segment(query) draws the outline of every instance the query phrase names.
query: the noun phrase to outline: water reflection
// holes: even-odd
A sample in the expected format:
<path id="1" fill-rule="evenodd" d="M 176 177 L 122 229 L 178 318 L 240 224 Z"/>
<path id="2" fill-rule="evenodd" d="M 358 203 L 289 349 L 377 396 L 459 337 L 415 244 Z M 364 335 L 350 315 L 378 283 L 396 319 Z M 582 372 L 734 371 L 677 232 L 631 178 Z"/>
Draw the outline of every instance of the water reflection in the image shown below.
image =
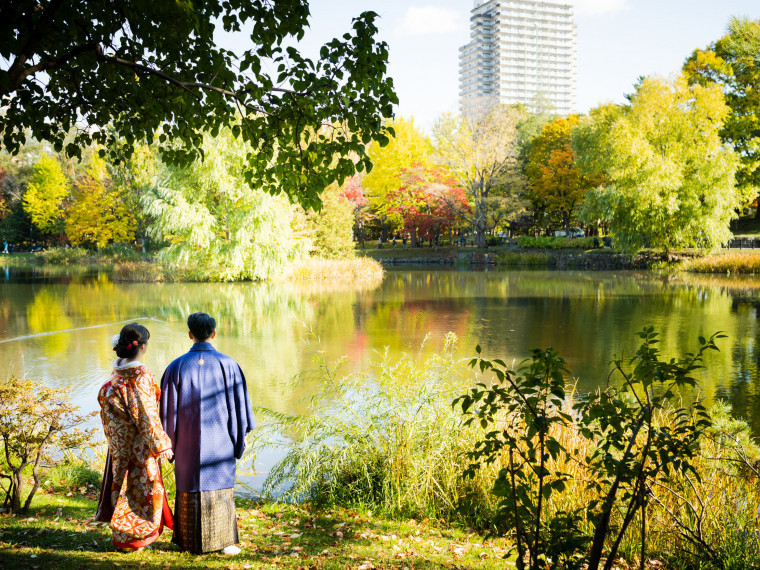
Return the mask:
<path id="1" fill-rule="evenodd" d="M 617 356 L 632 355 L 639 342 L 635 333 L 649 323 L 660 329 L 664 353 L 671 355 L 695 348 L 696 337 L 722 330 L 729 336 L 720 343 L 721 353 L 710 353 L 702 391 L 710 399 L 728 399 L 738 413 L 750 418 L 756 433 L 760 433 L 757 314 L 760 307 L 760 280 L 694 276 L 672 277 L 641 273 L 517 271 L 505 272 L 480 272 L 433 270 L 391 270 L 381 287 L 374 290 L 307 288 L 284 284 L 114 284 L 105 271 L 10 267 L 0 286 L 0 379 L 12 374 L 43 378 L 50 384 L 73 387 L 76 401 L 86 410 L 96 409 L 95 393 L 109 373 L 113 357 L 108 341 L 124 322 L 145 317 L 152 336 L 146 363 L 159 377 L 167 363 L 190 348 L 184 323 L 189 312 L 203 309 L 216 317 L 220 327 L 215 345 L 241 362 L 255 404 L 286 412 L 303 411 L 302 392 L 289 387 L 289 378 L 312 366 L 313 347 L 303 342 L 311 330 L 330 359 L 346 354 L 353 363 L 362 364 L 377 351 L 417 351 L 427 336 L 431 336 L 423 351 L 438 350 L 447 331 L 456 332 L 463 357 L 471 354 L 479 343 L 487 356 L 519 361 L 528 356 L 532 348 L 552 346 L 564 356 L 582 391 L 605 384 L 610 361 Z"/>

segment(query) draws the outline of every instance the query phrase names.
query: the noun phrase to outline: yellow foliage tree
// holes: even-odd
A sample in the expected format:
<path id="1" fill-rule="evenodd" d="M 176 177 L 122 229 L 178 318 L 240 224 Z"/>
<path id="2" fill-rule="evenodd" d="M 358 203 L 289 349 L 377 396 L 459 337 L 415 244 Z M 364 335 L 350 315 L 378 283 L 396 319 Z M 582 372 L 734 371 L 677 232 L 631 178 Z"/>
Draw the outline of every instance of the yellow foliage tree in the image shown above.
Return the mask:
<path id="1" fill-rule="evenodd" d="M 541 132 L 533 141 L 526 168 L 526 174 L 532 183 L 531 199 L 534 211 L 546 213 L 561 224 L 564 229 L 568 230 L 572 219 L 577 213 L 585 195 L 588 190 L 601 184 L 603 180 L 596 176 L 592 177 L 584 176 L 576 165 L 576 156 L 571 144 L 572 131 L 579 123 L 579 118 L 576 114 L 556 119 L 546 125 Z"/>
<path id="2" fill-rule="evenodd" d="M 55 157 L 43 154 L 39 161 L 33 166 L 33 172 L 26 191 L 23 197 L 23 206 L 24 210 L 31 220 L 33 225 L 42 233 L 49 234 L 61 229 L 60 225 L 63 218 L 63 212 L 62 203 L 69 193 L 67 181 L 59 162 Z"/>
<path id="3" fill-rule="evenodd" d="M 101 248 L 111 243 L 127 243 L 134 240 L 136 223 L 134 214 L 128 207 L 120 194 L 114 189 L 101 161 L 95 160 L 88 170 L 87 175 L 78 181 L 72 194 L 73 202 L 68 212 L 66 223 L 66 233 L 72 245 L 86 245 Z"/>
<path id="4" fill-rule="evenodd" d="M 363 179 L 362 184 L 371 209 L 379 216 L 393 226 L 401 226 L 401 220 L 397 214 L 392 214 L 387 211 L 387 193 L 397 189 L 402 185 L 401 178 L 401 173 L 415 165 L 431 165 L 432 142 L 415 126 L 413 119 L 399 118 L 388 121 L 387 126 L 394 128 L 395 135 L 384 148 L 374 141 L 368 148 L 367 152 L 373 164 L 373 168 Z"/>

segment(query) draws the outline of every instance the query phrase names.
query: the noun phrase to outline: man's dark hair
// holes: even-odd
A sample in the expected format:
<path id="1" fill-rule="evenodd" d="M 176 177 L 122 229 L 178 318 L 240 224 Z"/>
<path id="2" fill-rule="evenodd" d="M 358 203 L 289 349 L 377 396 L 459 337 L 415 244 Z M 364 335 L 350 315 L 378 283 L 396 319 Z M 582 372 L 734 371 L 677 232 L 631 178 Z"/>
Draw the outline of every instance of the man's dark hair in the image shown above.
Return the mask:
<path id="1" fill-rule="evenodd" d="M 216 323 L 215 319 L 206 313 L 202 312 L 195 312 L 188 317 L 187 324 L 188 328 L 195 339 L 202 342 L 208 339 L 214 331 L 216 327 Z"/>

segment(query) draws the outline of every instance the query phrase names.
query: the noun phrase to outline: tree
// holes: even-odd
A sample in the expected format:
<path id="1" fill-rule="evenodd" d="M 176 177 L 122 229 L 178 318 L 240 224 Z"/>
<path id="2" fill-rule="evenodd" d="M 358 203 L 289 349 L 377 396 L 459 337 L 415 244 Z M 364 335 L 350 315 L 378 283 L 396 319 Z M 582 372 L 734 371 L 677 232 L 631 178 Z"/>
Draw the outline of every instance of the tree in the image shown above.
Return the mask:
<path id="1" fill-rule="evenodd" d="M 684 66 L 684 71 L 690 82 L 705 85 L 716 84 L 721 87 L 730 111 L 720 131 L 721 139 L 734 148 L 740 160 L 736 176 L 737 189 L 743 206 L 760 199 L 760 117 L 757 112 L 760 102 L 760 21 L 733 19 L 728 34 L 704 50 L 695 50 Z M 755 215 L 760 219 L 760 203 Z"/>
<path id="2" fill-rule="evenodd" d="M 353 231 L 362 248 L 364 248 L 365 242 L 365 228 L 370 218 L 369 207 L 369 203 L 366 197 L 362 183 L 362 177 L 356 175 L 347 181 L 345 185 L 342 187 L 341 194 L 352 206 L 354 219 Z"/>
<path id="3" fill-rule="evenodd" d="M 342 193 L 337 184 L 333 184 L 326 189 L 320 197 L 323 206 L 319 213 L 311 210 L 306 213 L 306 227 L 313 244 L 313 254 L 320 257 L 331 258 L 344 258 L 353 257 L 354 247 L 352 238 L 354 219 L 354 206 Z"/>
<path id="4" fill-rule="evenodd" d="M 463 213 L 471 211 L 464 192 L 453 177 L 440 167 L 425 167 L 420 164 L 403 171 L 400 176 L 401 186 L 387 194 L 388 210 L 401 216 L 404 226 L 404 230 L 410 234 L 411 247 L 416 247 L 418 239 L 436 239 L 442 230 L 453 226 Z"/>
<path id="5" fill-rule="evenodd" d="M 532 142 L 525 170 L 533 185 L 530 195 L 534 211 L 547 213 L 555 219 L 568 231 L 572 220 L 578 211 L 587 190 L 599 185 L 601 181 L 598 176 L 587 177 L 582 174 L 575 164 L 575 153 L 571 145 L 571 136 L 574 127 L 578 125 L 580 118 L 576 115 L 571 115 L 566 118 L 558 118 L 544 126 L 541 132 Z"/>
<path id="6" fill-rule="evenodd" d="M 505 216 L 510 213 L 509 203 L 516 201 L 523 189 L 517 174 L 518 155 L 517 126 L 524 112 L 520 107 L 494 106 L 479 114 L 460 115 L 444 114 L 434 125 L 434 141 L 436 150 L 442 162 L 459 181 L 472 205 L 472 214 L 464 216 L 474 229 L 478 247 L 486 247 L 486 232 L 496 227 Z"/>
<path id="7" fill-rule="evenodd" d="M 69 195 L 68 183 L 58 160 L 51 156 L 44 154 L 34 167 L 33 173 L 23 197 L 23 204 L 24 210 L 36 228 L 43 234 L 49 234 L 62 230 L 63 222 L 63 201 Z"/>
<path id="8" fill-rule="evenodd" d="M 2 445 L 5 465 L 0 477 L 8 481 L 8 487 L 3 489 L 6 494 L 3 507 L 12 513 L 27 510 L 40 484 L 39 466 L 42 460 L 51 460 L 48 454 L 51 449 L 59 452 L 77 449 L 91 440 L 95 432 L 94 428 L 82 430 L 81 426 L 98 413 L 83 415 L 77 413 L 79 408 L 73 405 L 64 389 L 51 388 L 33 380 L 13 378 L 0 385 L 0 441 Z M 23 497 L 24 471 L 28 466 L 32 467 L 33 486 L 24 501 Z M 11 473 L 4 473 L 6 467 Z"/>
<path id="9" fill-rule="evenodd" d="M 129 243 L 135 239 L 135 216 L 124 201 L 122 195 L 117 192 L 106 172 L 105 165 L 101 160 L 95 158 L 86 175 L 78 181 L 72 194 L 72 201 L 65 224 L 66 233 L 72 245 L 83 245 L 102 248 L 112 243 Z"/>
<path id="10" fill-rule="evenodd" d="M 185 168 L 170 167 L 165 175 L 143 199 L 143 204 L 153 221 L 150 232 L 154 237 L 167 240 L 170 245 L 160 252 L 161 257 L 172 265 L 192 268 L 200 279 L 228 281 L 247 279 L 269 279 L 278 273 L 291 261 L 306 257 L 311 246 L 310 240 L 294 231 L 298 211 L 283 195 L 273 196 L 261 190 L 251 189 L 246 183 L 244 175 L 249 147 L 226 129 L 216 137 L 206 136 L 202 149 L 207 159 Z"/>
<path id="11" fill-rule="evenodd" d="M 392 128 L 395 134 L 394 138 L 384 147 L 374 143 L 369 146 L 368 152 L 373 164 L 372 170 L 363 177 L 362 184 L 369 203 L 369 208 L 383 227 L 384 238 L 388 232 L 396 230 L 403 223 L 397 214 L 388 210 L 387 194 L 398 188 L 400 173 L 416 164 L 431 164 L 432 143 L 415 125 L 413 119 L 407 120 L 401 117 L 388 121 L 387 125 Z"/>
<path id="12" fill-rule="evenodd" d="M 390 78 L 386 77 L 388 47 L 376 39 L 375 12 L 365 12 L 354 19 L 351 31 L 321 47 L 318 61 L 303 57 L 295 47 L 286 45 L 302 38 L 309 19 L 309 0 L 195 0 L 191 2 L 154 2 L 146 0 L 115 0 L 108 2 L 67 2 L 59 0 L 5 2 L 0 12 L 0 98 L 5 109 L 0 118 L 0 129 L 5 147 L 14 154 L 29 136 L 51 142 L 56 150 L 76 157 L 93 142 L 102 146 L 101 157 L 108 151 L 113 161 L 130 156 L 137 143 L 159 141 L 163 159 L 173 165 L 189 165 L 202 155 L 203 132 L 217 134 L 225 125 L 234 124 L 233 133 L 250 144 L 243 178 L 253 187 L 277 194 L 282 188 L 304 204 L 319 207 L 319 193 L 336 178 L 339 182 L 372 164 L 363 150 L 372 140 L 384 145 L 392 131 L 382 124 L 398 101 Z M 220 32 L 245 32 L 250 38 L 250 48 L 238 54 L 216 45 L 214 37 Z"/>
<path id="13" fill-rule="evenodd" d="M 383 147 L 376 143 L 370 145 L 367 151 L 373 163 L 373 170 L 365 175 L 362 184 L 370 199 L 379 202 L 383 202 L 387 193 L 397 188 L 399 176 L 402 171 L 416 164 L 430 164 L 432 149 L 432 143 L 415 125 L 413 119 L 408 120 L 400 117 L 387 122 L 388 126 L 393 128 L 395 135 L 387 145 Z"/>
<path id="14" fill-rule="evenodd" d="M 111 164 L 106 165 L 108 175 L 112 183 L 113 190 L 129 210 L 134 221 L 134 234 L 141 244 L 144 253 L 146 243 L 149 239 L 149 230 L 152 220 L 143 207 L 141 200 L 154 186 L 162 170 L 162 164 L 154 149 L 146 144 L 136 148 L 131 157 L 117 165 Z"/>
<path id="15" fill-rule="evenodd" d="M 734 152 L 723 145 L 718 134 L 728 113 L 720 88 L 716 86 L 689 85 L 683 75 L 671 81 L 659 78 L 646 78 L 638 85 L 629 105 L 619 113 L 605 114 L 582 134 L 580 139 L 595 140 L 594 144 L 579 145 L 583 152 L 593 152 L 594 158 L 582 157 L 580 164 L 604 172 L 610 181 L 588 192 L 582 217 L 590 223 L 600 219 L 609 223 L 617 245 L 631 253 L 648 245 L 667 252 L 678 247 L 715 248 L 732 237 L 728 226 L 740 201 L 734 186 L 738 160 Z"/>

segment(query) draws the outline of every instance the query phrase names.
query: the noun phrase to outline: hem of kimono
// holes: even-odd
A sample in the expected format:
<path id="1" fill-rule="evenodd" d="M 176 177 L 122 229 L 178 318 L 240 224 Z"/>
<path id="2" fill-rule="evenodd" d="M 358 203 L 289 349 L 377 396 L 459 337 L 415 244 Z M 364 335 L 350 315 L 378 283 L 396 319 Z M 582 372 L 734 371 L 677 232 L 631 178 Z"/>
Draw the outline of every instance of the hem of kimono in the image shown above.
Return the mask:
<path id="1" fill-rule="evenodd" d="M 129 550 L 134 550 L 148 546 L 156 540 L 162 533 L 165 527 L 174 531 L 173 516 L 167 500 L 166 493 L 164 492 L 162 507 L 162 515 L 160 524 L 158 529 L 142 539 L 138 539 L 124 543 L 113 540 L 113 544 L 118 548 Z"/>

